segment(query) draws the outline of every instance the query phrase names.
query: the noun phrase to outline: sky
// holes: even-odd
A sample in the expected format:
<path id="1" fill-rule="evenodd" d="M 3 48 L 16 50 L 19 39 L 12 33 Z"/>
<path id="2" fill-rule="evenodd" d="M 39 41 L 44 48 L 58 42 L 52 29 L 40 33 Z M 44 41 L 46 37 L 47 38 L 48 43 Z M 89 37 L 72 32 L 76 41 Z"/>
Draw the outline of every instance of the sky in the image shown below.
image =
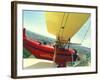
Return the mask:
<path id="1" fill-rule="evenodd" d="M 26 29 L 31 31 L 32 32 L 33 32 L 44 35 L 45 36 L 53 38 L 55 38 L 57 37 L 52 34 L 48 33 L 46 25 L 46 22 L 44 12 L 40 11 L 36 11 L 30 10 L 31 11 L 27 10 L 23 10 L 23 24 L 25 29 L 26 27 Z M 84 46 L 89 47 L 91 46 L 91 32 L 90 25 L 91 27 L 90 23 L 91 25 L 91 19 L 89 18 L 77 33 L 72 37 L 71 42 L 74 43 L 80 43 Z"/>
<path id="2" fill-rule="evenodd" d="M 54 38 L 57 38 L 52 34 L 48 33 L 46 25 L 45 17 L 44 12 L 40 11 L 23 11 L 23 15 L 24 21 L 23 22 L 24 26 L 26 29 L 39 34 L 43 34 L 42 35 Z"/>
<path id="3" fill-rule="evenodd" d="M 90 28 L 91 24 L 91 18 L 89 18 L 81 28 L 72 38 L 71 40 L 72 42 L 82 44 L 82 45 L 87 47 L 91 47 L 91 26 Z"/>

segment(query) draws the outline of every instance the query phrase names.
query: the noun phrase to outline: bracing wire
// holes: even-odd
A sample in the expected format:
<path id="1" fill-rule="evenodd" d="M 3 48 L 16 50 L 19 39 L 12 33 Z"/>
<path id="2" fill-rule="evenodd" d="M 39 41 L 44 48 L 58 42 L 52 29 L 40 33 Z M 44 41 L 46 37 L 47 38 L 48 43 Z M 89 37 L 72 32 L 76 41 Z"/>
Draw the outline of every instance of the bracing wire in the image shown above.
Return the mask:
<path id="1" fill-rule="evenodd" d="M 65 26 L 68 20 L 69 14 L 68 14 L 64 24 L 63 27 L 65 28 L 67 26 Z M 63 37 L 63 33 L 65 29 L 63 29 L 62 34 Z"/>
<path id="2" fill-rule="evenodd" d="M 65 12 L 64 14 L 61 22 L 60 28 L 58 32 L 58 37 L 59 37 L 62 26 L 64 17 L 65 16 Z"/>
<path id="3" fill-rule="evenodd" d="M 65 12 L 64 14 L 61 22 L 59 33 L 58 31 L 58 38 L 60 34 L 62 37 L 63 35 L 64 29 L 68 19 L 69 15 L 70 14 L 68 14 L 66 19 L 64 25 L 63 24 L 62 26 L 65 15 Z"/>
<path id="4" fill-rule="evenodd" d="M 81 42 L 82 43 L 83 43 L 85 38 L 86 38 L 87 32 L 88 34 L 89 30 L 91 23 L 90 24 L 89 22 L 88 27 L 84 36 Z"/>

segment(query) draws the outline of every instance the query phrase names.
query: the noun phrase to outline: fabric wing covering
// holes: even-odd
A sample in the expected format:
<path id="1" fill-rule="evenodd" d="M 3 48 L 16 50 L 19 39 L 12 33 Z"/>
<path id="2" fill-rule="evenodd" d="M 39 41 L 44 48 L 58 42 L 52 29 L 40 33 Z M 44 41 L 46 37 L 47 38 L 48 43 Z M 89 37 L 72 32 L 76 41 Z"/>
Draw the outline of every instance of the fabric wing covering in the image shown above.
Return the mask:
<path id="1" fill-rule="evenodd" d="M 69 38 L 71 38 L 74 34 L 78 32 L 78 31 L 82 26 L 88 19 L 90 15 L 89 13 L 78 13 L 70 12 L 72 13 L 68 12 L 64 13 L 66 12 L 45 12 L 46 22 L 48 32 L 55 35 L 58 41 L 59 39 L 60 43 L 64 43 L 63 44 L 68 42 Z"/>

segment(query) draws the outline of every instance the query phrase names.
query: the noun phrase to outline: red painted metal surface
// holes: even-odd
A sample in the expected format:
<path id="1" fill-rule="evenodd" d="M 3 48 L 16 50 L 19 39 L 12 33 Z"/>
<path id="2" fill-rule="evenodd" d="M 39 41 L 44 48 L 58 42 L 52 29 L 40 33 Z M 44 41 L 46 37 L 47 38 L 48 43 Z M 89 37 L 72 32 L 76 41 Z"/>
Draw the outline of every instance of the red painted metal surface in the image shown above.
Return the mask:
<path id="1" fill-rule="evenodd" d="M 54 53 L 54 47 L 52 46 L 40 44 L 38 41 L 34 41 L 27 38 L 25 34 L 25 28 L 23 31 L 23 46 L 29 51 L 36 57 L 40 59 L 44 59 L 53 61 Z M 56 51 L 58 52 L 56 52 L 55 61 L 57 64 L 65 64 L 67 62 L 72 62 L 73 58 L 72 60 L 72 55 L 76 53 L 75 52 L 73 49 L 66 49 L 66 50 L 59 48 L 58 47 Z"/>

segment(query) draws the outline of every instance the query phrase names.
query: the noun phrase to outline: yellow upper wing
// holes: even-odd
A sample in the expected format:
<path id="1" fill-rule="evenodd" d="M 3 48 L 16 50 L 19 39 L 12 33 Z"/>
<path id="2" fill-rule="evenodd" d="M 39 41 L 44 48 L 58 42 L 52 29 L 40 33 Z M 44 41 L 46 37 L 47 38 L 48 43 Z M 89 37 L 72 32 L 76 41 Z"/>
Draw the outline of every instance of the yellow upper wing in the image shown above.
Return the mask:
<path id="1" fill-rule="evenodd" d="M 56 35 L 57 38 L 59 38 L 59 41 L 62 43 L 66 43 L 69 39 L 70 38 L 78 31 L 87 20 L 90 15 L 89 13 L 71 13 L 67 12 L 69 13 L 59 12 L 45 12 L 46 20 L 47 28 L 49 33 Z"/>

